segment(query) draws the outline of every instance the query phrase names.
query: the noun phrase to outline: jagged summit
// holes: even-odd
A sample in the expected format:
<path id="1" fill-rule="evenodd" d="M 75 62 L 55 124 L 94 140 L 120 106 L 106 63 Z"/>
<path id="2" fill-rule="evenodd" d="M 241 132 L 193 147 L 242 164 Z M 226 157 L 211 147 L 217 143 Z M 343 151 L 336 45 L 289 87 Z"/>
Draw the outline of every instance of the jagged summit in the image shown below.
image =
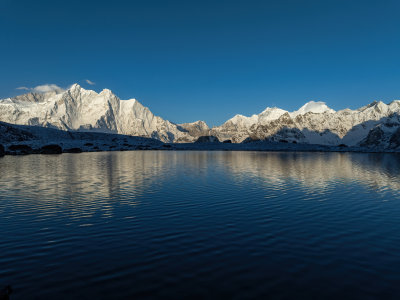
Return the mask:
<path id="1" fill-rule="evenodd" d="M 85 89 L 81 87 L 78 83 L 75 83 L 70 86 L 69 90 L 78 89 L 83 89 L 83 90 Z"/>
<path id="2" fill-rule="evenodd" d="M 234 125 L 250 127 L 255 124 L 260 123 L 265 124 L 269 122 L 273 121 L 279 118 L 287 112 L 292 117 L 296 117 L 297 115 L 301 115 L 305 114 L 309 112 L 316 113 L 323 113 L 327 112 L 330 113 L 334 113 L 335 111 L 327 106 L 324 102 L 319 102 L 311 101 L 301 106 L 297 111 L 291 112 L 281 109 L 277 107 L 268 107 L 258 115 L 255 114 L 249 117 L 243 115 L 237 114 L 232 118 L 222 125 L 227 124 L 234 124 Z"/>
<path id="3" fill-rule="evenodd" d="M 115 133 L 138 136 L 152 137 L 165 142 L 171 142 L 186 135 L 191 142 L 195 138 L 178 129 L 176 125 L 155 115 L 135 99 L 121 100 L 109 89 L 104 89 L 100 93 L 82 88 L 79 84 L 74 84 L 61 93 L 51 92 L 28 94 L 0 100 L 0 120 L 9 123 L 23 125 L 31 125 L 56 128 L 64 130 L 83 131 L 97 131 L 109 133 Z"/>
<path id="4" fill-rule="evenodd" d="M 375 126 L 381 125 L 391 132 L 400 125 L 399 117 L 400 109 L 400 101 L 393 101 L 388 105 L 382 102 L 375 101 L 368 105 L 356 110 L 347 109 L 336 111 L 328 107 L 325 102 L 317 101 L 311 101 L 303 105 L 297 110 L 293 112 L 289 112 L 275 107 L 273 108 L 268 107 L 260 114 L 249 117 L 238 115 L 230 119 L 220 126 L 216 127 L 211 130 L 211 135 L 215 136 L 222 140 L 230 139 L 234 142 L 241 142 L 250 139 L 270 140 L 303 143 L 309 143 L 333 145 L 343 144 L 352 145 L 356 145 L 362 141 Z"/>
<path id="5" fill-rule="evenodd" d="M 96 131 L 150 137 L 166 142 L 194 142 L 201 136 L 214 136 L 221 141 L 230 140 L 237 143 L 252 139 L 333 145 L 343 144 L 354 145 L 365 143 L 376 143 L 375 136 L 389 136 L 383 139 L 388 145 L 398 138 L 390 138 L 389 134 L 393 134 L 400 126 L 400 100 L 394 100 L 390 104 L 386 104 L 381 101 L 375 101 L 365 106 L 355 110 L 347 109 L 336 111 L 328 107 L 325 102 L 317 101 L 311 101 L 305 104 L 295 111 L 291 112 L 275 107 L 268 107 L 260 113 L 248 117 L 240 114 L 236 115 L 220 126 L 210 128 L 204 121 L 176 124 L 157 116 L 135 99 L 121 100 L 109 89 L 104 89 L 100 92 L 85 89 L 78 84 L 73 84 L 67 90 L 42 88 L 39 93 L 33 92 L 11 98 L 0 100 L 0 120 L 9 123 L 23 125 L 30 125 L 55 128 L 70 131 Z"/>

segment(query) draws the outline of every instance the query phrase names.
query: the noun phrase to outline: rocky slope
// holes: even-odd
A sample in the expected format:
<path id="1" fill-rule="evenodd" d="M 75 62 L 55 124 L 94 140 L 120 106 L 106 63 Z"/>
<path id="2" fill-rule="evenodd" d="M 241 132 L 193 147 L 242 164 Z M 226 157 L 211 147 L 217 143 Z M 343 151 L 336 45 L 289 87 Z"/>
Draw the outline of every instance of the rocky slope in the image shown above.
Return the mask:
<path id="1" fill-rule="evenodd" d="M 158 140 L 149 138 L 97 132 L 92 132 L 68 131 L 50 128 L 35 126 L 8 124 L 0 121 L 0 157 L 5 149 L 7 154 L 17 154 L 48 153 L 58 147 L 59 153 L 64 152 L 108 151 L 112 151 L 156 149 L 166 149 L 164 144 Z"/>
<path id="2" fill-rule="evenodd" d="M 375 102 L 356 110 L 347 109 L 336 111 L 330 108 L 323 102 L 308 102 L 296 111 L 290 112 L 277 108 L 267 108 L 259 114 L 248 117 L 238 114 L 220 126 L 210 129 L 205 122 L 201 121 L 190 123 L 176 124 L 155 115 L 135 99 L 121 100 L 107 88 L 98 94 L 94 91 L 84 89 L 75 83 L 72 87 L 65 91 L 42 93 L 30 93 L 12 98 L 0 100 L 0 120 L 13 124 L 36 126 L 60 129 L 66 131 L 75 131 L 113 133 L 134 136 L 150 137 L 164 142 L 185 143 L 195 142 L 201 137 L 213 136 L 215 140 L 238 143 L 260 140 L 288 143 L 297 143 L 308 144 L 360 146 L 364 147 L 396 149 L 400 148 L 400 101 L 396 100 L 388 104 L 381 102 Z"/>
<path id="3" fill-rule="evenodd" d="M 329 145 L 345 144 L 349 146 L 388 147 L 396 147 L 397 136 L 400 125 L 400 101 L 396 100 L 387 105 L 382 102 L 375 102 L 356 110 L 345 109 L 336 112 L 328 107 L 322 102 L 310 102 L 306 104 L 297 111 L 291 113 L 277 108 L 268 108 L 260 114 L 249 117 L 238 115 L 218 127 L 212 129 L 210 134 L 216 136 L 221 140 L 230 139 L 234 142 L 245 142 L 253 140 L 264 140 Z"/>
<path id="4" fill-rule="evenodd" d="M 208 136 L 210 133 L 210 129 L 207 124 L 203 121 L 197 121 L 195 122 L 178 124 L 178 129 L 189 134 L 190 137 L 185 137 L 177 139 L 175 142 L 189 142 L 193 141 L 193 137 L 194 137 L 196 141 L 198 137 L 204 136 Z"/>
<path id="5" fill-rule="evenodd" d="M 94 91 L 84 89 L 75 83 L 71 88 L 61 93 L 51 92 L 42 94 L 31 93 L 11 98 L 0 100 L 0 121 L 22 125 L 30 125 L 54 128 L 69 131 L 96 131 L 106 133 L 115 133 L 127 135 L 150 137 L 166 142 L 171 142 L 181 139 L 192 142 L 195 138 L 186 131 L 179 129 L 177 125 L 154 115 L 149 109 L 134 99 L 126 100 L 121 100 L 107 88 L 98 94 Z"/>

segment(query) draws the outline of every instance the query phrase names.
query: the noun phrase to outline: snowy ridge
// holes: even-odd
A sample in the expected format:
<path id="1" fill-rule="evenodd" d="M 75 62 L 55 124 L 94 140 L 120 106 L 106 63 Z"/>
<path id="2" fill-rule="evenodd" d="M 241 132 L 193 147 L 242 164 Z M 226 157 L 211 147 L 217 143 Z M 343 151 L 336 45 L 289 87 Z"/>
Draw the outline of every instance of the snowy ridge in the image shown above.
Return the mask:
<path id="1" fill-rule="evenodd" d="M 309 102 L 305 104 L 296 111 L 295 111 L 290 114 L 292 117 L 296 117 L 297 115 L 301 115 L 305 114 L 309 112 L 314 113 L 319 113 L 317 114 L 324 113 L 335 113 L 335 111 L 327 106 L 325 102 L 318 101 L 318 102 L 313 101 L 309 101 Z"/>
<path id="2" fill-rule="evenodd" d="M 54 128 L 70 131 L 96 131 L 106 133 L 115 133 L 136 136 L 152 137 L 165 142 L 171 142 L 186 135 L 188 140 L 194 140 L 188 134 L 178 129 L 176 125 L 155 115 L 147 108 L 134 99 L 126 100 L 121 100 L 109 90 L 105 89 L 99 93 L 91 90 L 85 90 L 76 83 L 67 90 L 61 93 L 51 92 L 42 94 L 31 93 L 11 98 L 0 100 L 0 120 L 4 122 L 21 125 L 31 125 Z"/>
<path id="3" fill-rule="evenodd" d="M 211 130 L 211 134 L 216 136 L 221 140 L 229 139 L 237 143 L 253 140 L 263 140 L 302 143 L 328 145 L 335 145 L 344 144 L 348 146 L 354 146 L 361 145 L 373 147 L 396 147 L 390 140 L 392 136 L 400 126 L 400 101 L 396 100 L 387 105 L 379 100 L 356 110 L 346 109 L 338 111 L 331 109 L 323 102 L 310 101 L 294 112 L 289 112 L 276 108 L 268 108 L 258 115 L 253 115 L 252 117 L 236 116 L 222 125 Z M 371 130 L 377 127 L 384 133 L 375 138 L 381 140 L 373 142 L 369 139 L 370 145 L 365 142 Z"/>
<path id="4" fill-rule="evenodd" d="M 43 93 L 30 93 L 11 98 L 0 100 L 0 121 L 20 125 L 38 126 L 59 129 L 66 131 L 96 132 L 119 134 L 154 138 L 164 142 L 184 143 L 193 142 L 202 136 L 214 136 L 220 141 L 239 143 L 257 140 L 264 140 L 276 142 L 310 144 L 359 146 L 394 149 L 400 146 L 400 100 L 394 100 L 390 104 L 386 104 L 381 101 L 375 101 L 370 104 L 355 110 L 347 109 L 336 111 L 328 107 L 324 102 L 312 101 L 305 104 L 295 111 L 291 112 L 275 107 L 268 107 L 259 114 L 255 114 L 249 117 L 238 114 L 220 126 L 209 128 L 205 122 L 197 121 L 192 123 L 176 124 L 157 116 L 135 99 L 121 100 L 110 90 L 105 89 L 99 93 L 91 90 L 85 90 L 76 83 L 66 90 L 60 90 Z"/>
<path id="5" fill-rule="evenodd" d="M 287 113 L 293 118 L 298 115 L 302 115 L 310 112 L 313 113 L 335 113 L 335 111 L 327 106 L 325 102 L 320 102 L 309 101 L 297 110 L 293 112 L 289 112 L 285 110 L 275 107 L 268 107 L 262 112 L 258 115 L 255 114 L 250 117 L 245 116 L 238 114 L 223 124 L 229 123 L 233 125 L 250 127 L 255 124 L 259 123 L 262 124 L 266 124 L 277 119 L 283 115 L 283 114 Z"/>

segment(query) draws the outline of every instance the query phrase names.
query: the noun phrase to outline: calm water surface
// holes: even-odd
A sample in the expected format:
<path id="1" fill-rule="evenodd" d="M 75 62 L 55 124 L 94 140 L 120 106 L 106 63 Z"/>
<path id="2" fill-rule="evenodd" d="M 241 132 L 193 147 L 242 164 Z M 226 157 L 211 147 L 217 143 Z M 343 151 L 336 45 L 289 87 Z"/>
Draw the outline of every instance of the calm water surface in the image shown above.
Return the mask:
<path id="1" fill-rule="evenodd" d="M 0 158 L 0 286 L 11 284 L 15 290 L 11 299 L 91 299 L 202 298 L 337 299 L 341 298 L 364 299 L 398 299 L 400 292 L 400 156 L 391 154 L 215 152 L 177 152 L 137 151 L 70 154 L 56 156 L 36 155 Z"/>

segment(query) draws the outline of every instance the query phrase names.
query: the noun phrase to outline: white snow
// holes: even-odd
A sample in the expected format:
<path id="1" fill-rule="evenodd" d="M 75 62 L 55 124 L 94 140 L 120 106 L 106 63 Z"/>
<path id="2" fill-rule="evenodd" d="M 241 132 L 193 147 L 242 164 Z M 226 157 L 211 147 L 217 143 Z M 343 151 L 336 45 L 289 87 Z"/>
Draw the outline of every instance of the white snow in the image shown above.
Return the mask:
<path id="1" fill-rule="evenodd" d="M 53 90 L 45 93 L 30 93 L 15 97 L 0 100 L 0 121 L 15 124 L 48 127 L 71 131 L 95 131 L 109 133 L 115 133 L 136 136 L 152 137 L 165 142 L 174 142 L 179 141 L 192 142 L 198 139 L 198 135 L 208 133 L 215 136 L 222 141 L 230 139 L 234 142 L 241 142 L 250 137 L 254 139 L 266 139 L 285 140 L 291 142 L 336 145 L 342 143 L 349 145 L 357 145 L 367 136 L 371 129 L 390 120 L 390 126 L 380 126 L 386 132 L 391 133 L 400 126 L 400 100 L 394 100 L 389 105 L 378 100 L 356 110 L 346 109 L 335 111 L 327 106 L 325 102 L 317 101 L 310 101 L 292 113 L 276 107 L 268 107 L 258 115 L 246 116 L 238 114 L 220 126 L 211 129 L 202 121 L 178 125 L 154 115 L 150 110 L 135 99 L 121 100 L 107 88 L 98 93 L 84 88 L 75 83 L 68 90 L 61 92 Z M 186 128 L 191 130 L 183 130 L 182 127 Z"/>
<path id="2" fill-rule="evenodd" d="M 291 115 L 292 116 L 294 117 L 298 115 L 302 115 L 307 113 L 310 112 L 314 113 L 318 113 L 318 114 L 327 112 L 330 113 L 335 113 L 335 111 L 327 106 L 325 102 L 320 101 L 314 102 L 316 101 L 309 101 L 301 107 L 296 111 L 292 112 Z"/>
<path id="3" fill-rule="evenodd" d="M 99 93 L 91 90 L 86 90 L 77 84 L 73 84 L 70 88 L 62 93 L 51 92 L 42 94 L 31 93 L 13 98 L 9 98 L 0 100 L 0 120 L 12 124 L 44 126 L 49 126 L 64 130 L 92 130 L 109 133 L 115 133 L 138 136 L 155 137 L 166 142 L 172 142 L 174 139 L 187 134 L 177 129 L 177 126 L 168 121 L 153 115 L 150 110 L 142 105 L 136 99 L 125 100 L 121 100 L 116 96 L 109 89 L 105 89 Z M 40 97 L 40 101 L 35 100 Z"/>

